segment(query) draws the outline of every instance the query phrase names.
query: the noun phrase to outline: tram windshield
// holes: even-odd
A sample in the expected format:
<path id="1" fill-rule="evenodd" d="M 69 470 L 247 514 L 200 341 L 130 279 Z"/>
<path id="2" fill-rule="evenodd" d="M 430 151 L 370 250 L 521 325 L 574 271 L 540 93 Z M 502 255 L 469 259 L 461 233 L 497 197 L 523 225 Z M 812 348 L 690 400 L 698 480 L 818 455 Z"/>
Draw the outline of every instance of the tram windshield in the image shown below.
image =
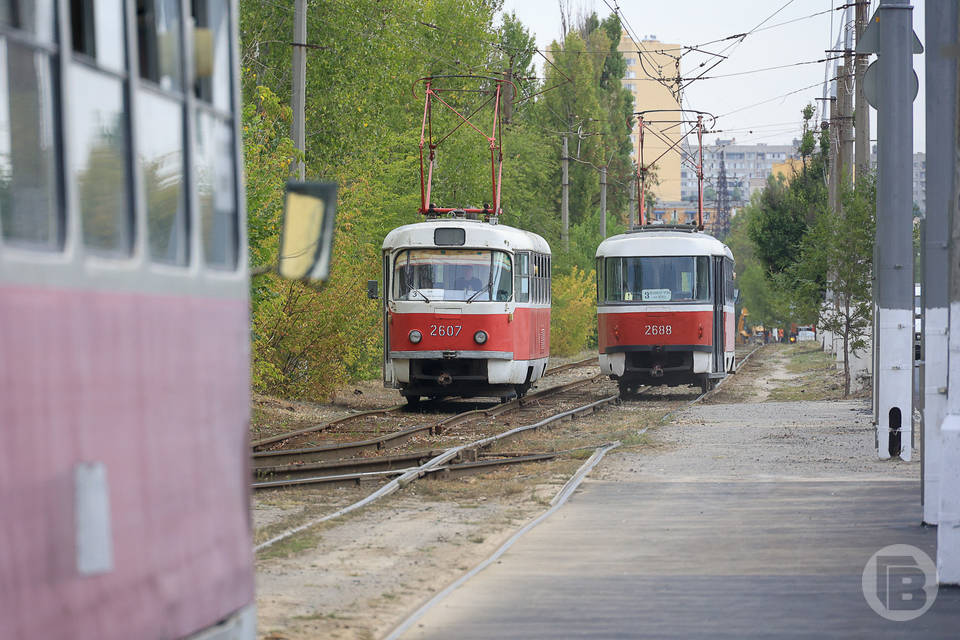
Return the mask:
<path id="1" fill-rule="evenodd" d="M 393 300 L 450 301 L 509 301 L 512 295 L 512 277 L 511 258 L 507 253 L 500 251 L 465 249 L 436 249 L 400 251 L 394 262 Z"/>
<path id="2" fill-rule="evenodd" d="M 606 300 L 612 302 L 626 302 L 649 303 L 677 301 L 710 301 L 710 262 L 708 256 L 658 256 L 654 257 L 638 257 L 606 258 L 605 263 L 605 282 Z"/>

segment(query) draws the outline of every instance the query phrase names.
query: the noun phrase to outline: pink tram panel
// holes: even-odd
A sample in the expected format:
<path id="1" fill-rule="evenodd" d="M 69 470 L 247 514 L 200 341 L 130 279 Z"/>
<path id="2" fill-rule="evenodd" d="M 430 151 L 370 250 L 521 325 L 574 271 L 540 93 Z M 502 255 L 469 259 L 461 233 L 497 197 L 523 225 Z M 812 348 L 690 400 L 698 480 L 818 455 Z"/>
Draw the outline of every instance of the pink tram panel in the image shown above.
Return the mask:
<path id="1" fill-rule="evenodd" d="M 505 398 L 523 394 L 544 373 L 549 353 L 550 329 L 550 279 L 551 257 L 548 244 L 541 236 L 507 226 L 454 217 L 407 225 L 394 230 L 384 239 L 385 325 L 384 380 L 387 387 L 399 388 L 408 401 L 416 403 L 421 397 L 466 396 L 491 396 Z"/>
<path id="2" fill-rule="evenodd" d="M 203 3 L 18 0 L 0 19 L 0 146 L 3 150 L 3 187 L 0 199 L 0 437 L 0 636 L 4 638 L 178 638 L 213 632 L 224 638 L 255 637 L 254 592 L 248 468 L 249 321 L 243 201 L 239 170 L 236 2 L 212 0 Z M 186 42 L 208 43 L 208 65 L 195 66 Z"/>
<path id="3" fill-rule="evenodd" d="M 622 391 L 633 392 L 640 385 L 663 385 L 698 384 L 707 389 L 733 369 L 735 347 L 733 257 L 728 247 L 713 237 L 685 227 L 679 228 L 651 225 L 604 240 L 597 251 L 598 295 L 598 337 L 601 371 L 617 379 Z"/>

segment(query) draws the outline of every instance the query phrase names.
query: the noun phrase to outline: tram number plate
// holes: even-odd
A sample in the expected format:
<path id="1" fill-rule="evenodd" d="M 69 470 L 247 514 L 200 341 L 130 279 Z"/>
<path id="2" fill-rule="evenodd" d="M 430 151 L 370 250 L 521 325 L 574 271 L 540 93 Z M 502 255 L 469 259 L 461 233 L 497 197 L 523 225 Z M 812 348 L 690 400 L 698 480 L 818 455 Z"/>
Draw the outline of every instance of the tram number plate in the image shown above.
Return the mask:
<path id="1" fill-rule="evenodd" d="M 649 325 L 645 325 L 645 335 L 672 335 L 672 325 Z"/>
<path id="2" fill-rule="evenodd" d="M 442 325 L 432 324 L 430 327 L 430 336 L 458 336 L 462 329 L 462 325 Z"/>

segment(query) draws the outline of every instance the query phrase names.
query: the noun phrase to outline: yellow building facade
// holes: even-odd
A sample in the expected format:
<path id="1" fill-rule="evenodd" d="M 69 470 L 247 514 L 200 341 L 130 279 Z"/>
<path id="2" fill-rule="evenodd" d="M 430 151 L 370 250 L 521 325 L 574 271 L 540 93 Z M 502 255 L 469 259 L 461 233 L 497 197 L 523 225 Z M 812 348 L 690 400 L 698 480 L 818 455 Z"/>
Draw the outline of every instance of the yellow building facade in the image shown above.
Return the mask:
<path id="1" fill-rule="evenodd" d="M 787 158 L 785 162 L 775 163 L 772 166 L 771 171 L 771 175 L 776 176 L 784 176 L 788 181 L 791 179 L 802 170 L 803 164 L 802 160 L 798 158 Z"/>
<path id="2" fill-rule="evenodd" d="M 625 33 L 621 38 L 619 49 L 627 62 L 627 71 L 623 83 L 633 94 L 635 111 L 658 109 L 676 110 L 680 108 L 670 88 L 654 79 L 658 76 L 671 77 L 678 76 L 675 60 L 666 54 L 679 52 L 679 45 L 666 44 L 654 39 L 645 39 L 636 44 Z M 671 143 L 678 142 L 681 136 L 690 127 L 650 123 L 645 126 L 643 159 L 645 164 L 650 164 L 660 156 L 664 154 L 656 163 L 655 170 L 660 183 L 651 188 L 659 201 L 679 201 L 681 197 L 681 168 L 680 145 L 671 151 L 664 153 Z M 640 163 L 639 127 L 635 127 L 631 136 L 634 148 L 634 161 Z M 646 120 L 675 120 L 679 118 L 679 113 L 648 114 Z M 651 128 L 660 135 L 655 135 Z"/>

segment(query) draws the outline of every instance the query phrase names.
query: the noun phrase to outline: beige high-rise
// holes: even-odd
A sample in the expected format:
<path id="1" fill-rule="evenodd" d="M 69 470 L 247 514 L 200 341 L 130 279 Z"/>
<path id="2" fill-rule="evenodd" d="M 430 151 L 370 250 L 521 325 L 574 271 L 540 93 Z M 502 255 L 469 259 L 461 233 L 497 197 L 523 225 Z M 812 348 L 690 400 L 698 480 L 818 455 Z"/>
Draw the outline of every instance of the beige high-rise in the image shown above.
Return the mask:
<path id="1" fill-rule="evenodd" d="M 661 43 L 652 36 L 635 44 L 625 33 L 621 39 L 619 50 L 627 61 L 627 72 L 622 84 L 633 92 L 636 112 L 651 109 L 676 109 L 680 108 L 670 89 L 654 79 L 659 76 L 666 78 L 676 77 L 678 73 L 675 60 L 669 55 L 676 55 L 682 52 L 678 45 Z M 659 201 L 679 201 L 681 197 L 681 151 L 679 143 L 674 150 L 668 152 L 656 162 L 656 172 L 660 183 L 652 188 Z M 643 161 L 648 165 L 668 149 L 669 145 L 648 129 L 653 128 L 664 138 L 672 142 L 678 141 L 684 131 L 689 129 L 688 125 L 650 124 L 645 126 Z M 673 113 L 649 114 L 645 120 L 676 120 L 681 116 L 678 112 Z M 631 136 L 634 147 L 634 161 L 639 162 L 639 142 L 638 127 Z"/>

